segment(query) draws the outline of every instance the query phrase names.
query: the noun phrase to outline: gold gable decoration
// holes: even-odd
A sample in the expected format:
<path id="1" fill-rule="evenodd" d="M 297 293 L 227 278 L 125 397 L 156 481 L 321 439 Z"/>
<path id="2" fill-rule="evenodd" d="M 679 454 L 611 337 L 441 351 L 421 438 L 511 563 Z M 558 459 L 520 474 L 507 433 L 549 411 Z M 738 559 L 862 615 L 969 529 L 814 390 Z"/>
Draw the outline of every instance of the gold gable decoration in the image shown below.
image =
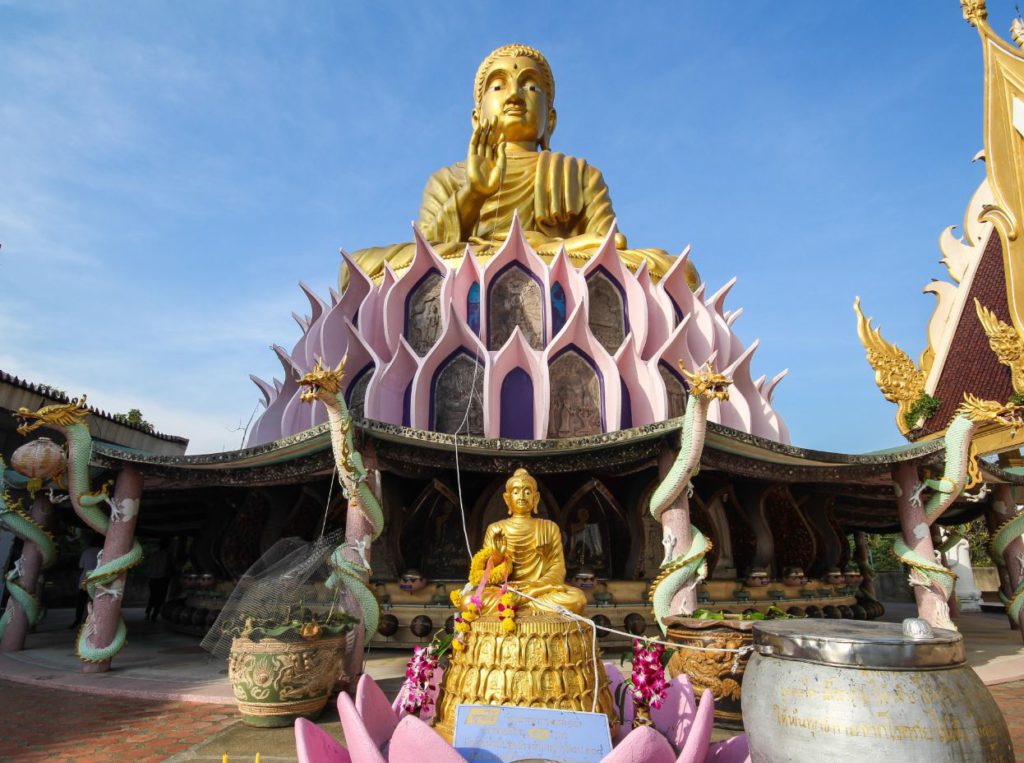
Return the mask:
<path id="1" fill-rule="evenodd" d="M 1000 363 L 1008 366 L 1011 372 L 1011 379 L 1014 391 L 1018 395 L 1024 394 L 1024 340 L 1012 326 L 1002 321 L 990 310 L 982 305 L 979 300 L 975 298 L 975 306 L 978 318 L 988 338 L 991 350 L 995 353 Z"/>
<path id="2" fill-rule="evenodd" d="M 925 394 L 926 373 L 897 345 L 887 342 L 881 335 L 879 327 L 872 326 L 872 319 L 865 316 L 861 309 L 859 296 L 853 305 L 858 319 L 858 335 L 867 353 L 867 360 L 875 372 L 875 382 L 887 400 L 897 404 L 896 422 L 900 432 L 905 435 L 915 427 L 919 419 L 928 417 L 937 406 L 927 404 L 931 398 Z"/>
<path id="3" fill-rule="evenodd" d="M 979 219 L 993 223 L 1001 239 L 1006 277 L 1008 306 L 1012 324 L 1017 333 L 1024 335 L 1024 236 L 1021 229 L 1024 224 L 1024 51 L 998 36 L 988 23 L 985 0 L 960 0 L 964 18 L 979 31 L 982 41 L 985 73 L 984 96 L 984 144 L 987 177 L 995 201 L 983 208 Z M 1015 38 L 1021 36 L 1020 24 L 1014 24 L 1013 33 Z"/>

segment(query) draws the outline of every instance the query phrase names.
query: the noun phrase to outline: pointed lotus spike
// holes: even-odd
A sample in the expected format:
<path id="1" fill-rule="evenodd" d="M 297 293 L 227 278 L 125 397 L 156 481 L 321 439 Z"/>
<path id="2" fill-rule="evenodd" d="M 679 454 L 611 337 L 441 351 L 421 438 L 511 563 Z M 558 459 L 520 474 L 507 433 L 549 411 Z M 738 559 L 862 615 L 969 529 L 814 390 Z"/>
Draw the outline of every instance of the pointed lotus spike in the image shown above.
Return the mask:
<path id="1" fill-rule="evenodd" d="M 327 307 L 326 303 L 304 282 L 300 280 L 299 286 L 306 296 L 311 306 L 311 315 L 309 319 L 310 324 L 314 323 L 323 313 Z"/>
<path id="2" fill-rule="evenodd" d="M 293 311 L 291 315 L 304 334 L 309 328 L 309 321 L 308 317 L 304 317 Z"/>
<path id="3" fill-rule="evenodd" d="M 728 294 L 738 281 L 735 276 L 728 281 L 712 296 L 706 300 L 705 304 L 712 308 L 721 316 L 724 311 L 724 303 Z"/>
<path id="4" fill-rule="evenodd" d="M 249 377 L 253 383 L 257 386 L 263 396 L 263 403 L 265 408 L 268 407 L 276 396 L 276 390 L 272 385 L 256 375 L 250 374 Z"/>
<path id="5" fill-rule="evenodd" d="M 764 384 L 767 378 L 766 375 L 763 374 L 754 381 L 754 385 L 758 392 L 762 391 Z"/>
<path id="6" fill-rule="evenodd" d="M 743 313 L 744 310 L 741 306 L 734 311 L 730 311 L 726 314 L 725 318 L 727 325 L 731 328 L 735 322 Z"/>
<path id="7" fill-rule="evenodd" d="M 270 347 L 275 353 L 281 363 L 287 378 L 297 377 L 302 375 L 303 371 L 294 358 L 280 345 L 275 344 Z"/>
<path id="8" fill-rule="evenodd" d="M 763 393 L 766 401 L 770 404 L 772 403 L 774 392 L 781 380 L 788 374 L 789 370 L 787 367 L 781 371 L 774 377 L 771 380 L 766 386 Z"/>

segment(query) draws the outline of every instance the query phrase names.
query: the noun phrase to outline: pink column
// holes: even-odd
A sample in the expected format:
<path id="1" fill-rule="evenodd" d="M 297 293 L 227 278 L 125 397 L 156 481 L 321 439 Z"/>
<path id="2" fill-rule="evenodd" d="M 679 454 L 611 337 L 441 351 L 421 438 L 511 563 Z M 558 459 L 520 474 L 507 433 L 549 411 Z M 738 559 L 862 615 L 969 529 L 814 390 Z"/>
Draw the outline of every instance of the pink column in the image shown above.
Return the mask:
<path id="1" fill-rule="evenodd" d="M 1024 578 L 1024 541 L 1019 535 L 1009 543 L 1003 553 L 1006 572 L 1011 592 L 1017 589 Z M 993 504 L 993 512 L 996 516 L 996 529 L 1019 513 L 1013 494 L 1012 488 L 1008 485 L 998 485 L 996 489 Z M 1023 607 L 1019 619 L 1016 624 L 1024 637 L 1024 609 Z"/>
<path id="2" fill-rule="evenodd" d="M 915 504 L 910 501 L 914 489 L 919 481 L 916 467 L 910 464 L 902 463 L 893 470 L 893 479 L 897 487 L 897 501 L 902 537 L 907 546 L 925 559 L 931 560 L 935 558 L 929 523 L 921 503 Z M 917 604 L 919 616 L 935 627 L 956 629 L 949 618 L 947 603 L 944 596 L 933 586 L 925 586 L 915 585 L 913 589 Z"/>
<path id="3" fill-rule="evenodd" d="M 118 474 L 115 485 L 113 500 L 120 510 L 122 517 L 116 521 L 112 519 L 105 539 L 102 560 L 107 562 L 127 553 L 133 547 L 135 529 L 144 481 L 140 472 L 132 466 L 125 466 Z M 108 646 L 113 640 L 122 611 L 122 598 L 108 595 L 98 595 L 92 603 L 92 619 L 95 625 L 91 643 L 98 648 Z M 86 663 L 83 667 L 83 673 L 100 673 L 110 670 L 110 660 L 99 663 Z M 104 587 L 119 587 L 124 590 L 127 574 L 126 572 Z"/>
<path id="4" fill-rule="evenodd" d="M 661 521 L 663 533 L 670 532 L 676 540 L 672 555 L 677 556 L 691 547 L 693 536 L 687 494 L 684 490 L 677 500 L 662 514 Z M 697 608 L 697 586 L 686 586 L 676 593 L 672 600 L 670 610 L 671 614 L 690 614 Z M 671 449 L 664 449 L 659 456 L 658 469 L 659 479 L 664 479 L 673 465 L 676 455 Z"/>
<path id="5" fill-rule="evenodd" d="M 27 615 L 13 597 L 9 597 L 6 610 L 12 615 L 0 645 L 0 652 L 23 650 L 29 627 Z M 20 585 L 31 594 L 38 594 L 42 561 L 42 553 L 35 543 L 25 542 L 20 560 L 22 572 Z M 31 518 L 46 530 L 51 529 L 53 522 L 52 504 L 46 496 L 40 493 L 35 496 L 31 511 Z"/>

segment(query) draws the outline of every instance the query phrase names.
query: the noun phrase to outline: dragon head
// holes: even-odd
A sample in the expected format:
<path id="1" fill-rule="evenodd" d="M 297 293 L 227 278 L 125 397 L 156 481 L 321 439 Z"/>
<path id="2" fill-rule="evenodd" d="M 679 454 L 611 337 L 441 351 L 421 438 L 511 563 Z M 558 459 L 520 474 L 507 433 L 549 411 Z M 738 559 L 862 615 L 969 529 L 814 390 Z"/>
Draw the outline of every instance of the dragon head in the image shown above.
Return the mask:
<path id="1" fill-rule="evenodd" d="M 70 403 L 46 405 L 33 412 L 22 406 L 14 415 L 23 422 L 17 429 L 18 433 L 24 436 L 37 429 L 47 426 L 62 430 L 77 424 L 83 425 L 90 412 L 86 402 L 86 394 L 79 398 L 74 398 Z"/>
<path id="2" fill-rule="evenodd" d="M 956 413 L 964 416 L 974 422 L 982 423 L 987 422 L 995 422 L 1008 427 L 1015 431 L 1024 427 L 1024 419 L 1022 415 L 1024 411 L 1024 405 L 1010 401 L 1004 404 L 994 401 L 980 399 L 976 396 L 965 392 L 964 399 Z"/>
<path id="3" fill-rule="evenodd" d="M 714 373 L 710 359 L 704 367 L 696 373 L 687 372 L 682 360 L 678 360 L 678 367 L 690 385 L 690 394 L 695 397 L 704 397 L 710 400 L 716 400 L 726 401 L 729 397 L 728 387 L 734 382 L 723 374 Z"/>
<path id="4" fill-rule="evenodd" d="M 334 370 L 330 366 L 324 367 L 322 359 L 318 359 L 314 368 L 299 379 L 300 386 L 307 387 L 307 391 L 303 392 L 300 397 L 303 402 L 311 403 L 320 399 L 322 394 L 336 395 L 341 391 L 347 355 Z"/>

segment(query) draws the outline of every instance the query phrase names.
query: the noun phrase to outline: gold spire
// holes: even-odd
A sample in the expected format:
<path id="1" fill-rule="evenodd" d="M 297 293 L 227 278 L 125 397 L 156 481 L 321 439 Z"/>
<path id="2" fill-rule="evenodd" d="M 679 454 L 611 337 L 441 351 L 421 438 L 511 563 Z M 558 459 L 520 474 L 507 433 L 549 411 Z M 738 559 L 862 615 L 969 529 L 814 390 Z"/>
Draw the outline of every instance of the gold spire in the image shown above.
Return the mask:
<path id="1" fill-rule="evenodd" d="M 997 35 L 988 22 L 986 6 L 984 0 L 961 0 L 964 18 L 979 31 L 982 41 L 985 74 L 984 93 L 984 145 L 987 177 L 994 197 L 994 202 L 983 208 L 979 219 L 993 223 L 1001 239 L 1010 318 L 1018 334 L 1024 335 L 1024 238 L 1021 234 L 1024 215 L 1024 51 Z M 1013 33 L 1018 37 L 1020 24 L 1016 24 Z"/>

